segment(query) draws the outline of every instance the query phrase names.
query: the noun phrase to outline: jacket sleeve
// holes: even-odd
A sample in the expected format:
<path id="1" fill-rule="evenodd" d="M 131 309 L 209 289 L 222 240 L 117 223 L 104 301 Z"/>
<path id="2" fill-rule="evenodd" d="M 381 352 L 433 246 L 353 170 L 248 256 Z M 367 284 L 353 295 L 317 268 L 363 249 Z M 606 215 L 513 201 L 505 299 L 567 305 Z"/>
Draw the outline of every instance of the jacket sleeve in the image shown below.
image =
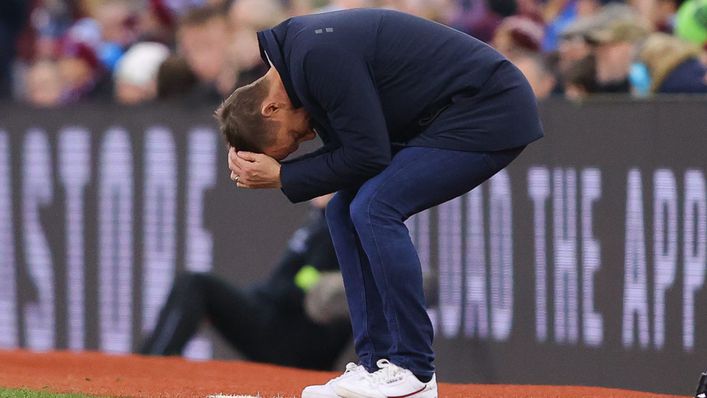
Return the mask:
<path id="1" fill-rule="evenodd" d="M 305 78 L 307 94 L 325 110 L 331 126 L 340 142 L 339 146 L 314 156 L 296 159 L 282 164 L 281 173 L 282 190 L 291 202 L 299 202 L 342 189 L 357 186 L 382 171 L 389 163 L 391 158 L 389 137 L 379 97 L 367 64 L 360 55 L 350 53 L 343 49 L 319 48 L 306 52 L 300 65 Z"/>

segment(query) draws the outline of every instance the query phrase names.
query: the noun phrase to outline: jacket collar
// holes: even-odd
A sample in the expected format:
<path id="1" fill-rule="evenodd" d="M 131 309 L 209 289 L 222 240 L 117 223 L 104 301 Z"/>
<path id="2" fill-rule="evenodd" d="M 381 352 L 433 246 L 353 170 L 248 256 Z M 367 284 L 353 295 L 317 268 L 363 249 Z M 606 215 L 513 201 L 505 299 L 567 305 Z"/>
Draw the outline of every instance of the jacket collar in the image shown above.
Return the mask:
<path id="1" fill-rule="evenodd" d="M 278 72 L 281 78 L 286 91 L 292 103 L 295 108 L 300 108 L 302 103 L 299 97 L 295 92 L 287 65 L 285 61 L 284 48 L 284 44 L 287 32 L 288 20 L 271 29 L 261 31 L 257 33 L 258 40 L 262 59 L 269 67 L 274 66 Z"/>

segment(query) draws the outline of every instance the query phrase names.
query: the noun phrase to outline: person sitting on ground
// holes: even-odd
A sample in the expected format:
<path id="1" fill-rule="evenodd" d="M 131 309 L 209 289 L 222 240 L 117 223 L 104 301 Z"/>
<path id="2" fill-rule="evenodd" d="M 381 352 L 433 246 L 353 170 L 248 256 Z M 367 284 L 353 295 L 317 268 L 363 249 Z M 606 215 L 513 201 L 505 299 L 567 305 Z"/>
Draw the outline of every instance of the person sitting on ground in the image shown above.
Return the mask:
<path id="1" fill-rule="evenodd" d="M 312 199 L 313 208 L 309 222 L 294 233 L 278 265 L 267 280 L 250 288 L 234 287 L 215 275 L 207 273 L 186 273 L 177 278 L 159 317 L 156 328 L 145 341 L 139 352 L 148 355 L 179 355 L 204 321 L 208 321 L 236 350 L 250 360 L 287 366 L 324 370 L 331 369 L 352 338 L 343 283 L 324 215 L 324 208 L 332 195 Z"/>

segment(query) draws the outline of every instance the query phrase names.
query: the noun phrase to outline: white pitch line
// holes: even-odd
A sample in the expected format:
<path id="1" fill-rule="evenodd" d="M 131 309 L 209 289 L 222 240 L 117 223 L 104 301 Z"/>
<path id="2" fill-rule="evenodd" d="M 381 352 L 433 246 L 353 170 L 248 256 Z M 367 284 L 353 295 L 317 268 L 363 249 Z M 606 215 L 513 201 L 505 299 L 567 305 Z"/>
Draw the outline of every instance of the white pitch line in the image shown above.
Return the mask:
<path id="1" fill-rule="evenodd" d="M 216 395 L 210 395 L 206 398 L 260 398 L 259 396 L 245 395 L 228 395 L 218 394 Z"/>

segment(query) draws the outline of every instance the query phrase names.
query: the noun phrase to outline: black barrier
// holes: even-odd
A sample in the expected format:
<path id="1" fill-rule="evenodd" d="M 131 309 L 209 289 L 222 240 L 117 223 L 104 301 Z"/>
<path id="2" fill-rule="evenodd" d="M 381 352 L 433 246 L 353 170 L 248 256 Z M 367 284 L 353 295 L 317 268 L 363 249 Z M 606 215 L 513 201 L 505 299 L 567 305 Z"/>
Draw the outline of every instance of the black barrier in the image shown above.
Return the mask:
<path id="1" fill-rule="evenodd" d="M 499 382 L 597 385 L 690 394 L 700 369 L 707 365 L 704 282 L 707 217 L 704 171 L 707 142 L 707 102 L 672 100 L 650 102 L 596 101 L 580 106 L 563 102 L 547 104 L 542 111 L 547 138 L 529 147 L 507 171 L 495 178 L 481 190 L 431 212 L 438 220 L 430 245 L 431 258 L 439 260 L 440 280 L 437 339 L 441 374 L 459 381 L 472 380 Z"/>
<path id="2" fill-rule="evenodd" d="M 0 347 L 26 347 L 39 350 L 58 348 L 98 350 L 119 353 L 137 349 L 145 331 L 151 329 L 175 274 L 185 270 L 218 272 L 239 285 L 246 285 L 265 276 L 292 232 L 304 218 L 304 206 L 293 207 L 278 191 L 237 192 L 229 182 L 224 143 L 216 131 L 211 108 L 119 108 L 92 106 L 45 112 L 19 107 L 3 107 L 0 125 L 0 253 Z M 214 352 L 211 342 L 201 337 L 187 348 L 190 357 L 211 358 Z"/>
<path id="3" fill-rule="evenodd" d="M 707 203 L 704 151 L 707 146 L 707 99 L 676 98 L 651 101 L 598 100 L 579 105 L 557 101 L 542 106 L 547 137 L 528 148 L 514 164 L 477 190 L 407 221 L 425 267 L 438 273 L 438 295 L 429 298 L 436 334 L 439 375 L 442 380 L 464 382 L 595 385 L 684 394 L 692 392 L 697 377 L 707 364 L 705 269 L 707 265 Z M 224 146 L 211 118 L 212 109 L 144 107 L 134 109 L 91 106 L 50 112 L 3 105 L 0 122 L 0 289 L 0 347 L 91 349 L 120 353 L 135 349 L 144 330 L 149 329 L 175 273 L 182 270 L 213 270 L 242 286 L 266 276 L 288 236 L 304 217 L 306 205 L 291 206 L 278 191 L 237 191 L 228 178 Z M 201 337 L 188 349 L 192 357 L 227 356 L 220 344 Z"/>

